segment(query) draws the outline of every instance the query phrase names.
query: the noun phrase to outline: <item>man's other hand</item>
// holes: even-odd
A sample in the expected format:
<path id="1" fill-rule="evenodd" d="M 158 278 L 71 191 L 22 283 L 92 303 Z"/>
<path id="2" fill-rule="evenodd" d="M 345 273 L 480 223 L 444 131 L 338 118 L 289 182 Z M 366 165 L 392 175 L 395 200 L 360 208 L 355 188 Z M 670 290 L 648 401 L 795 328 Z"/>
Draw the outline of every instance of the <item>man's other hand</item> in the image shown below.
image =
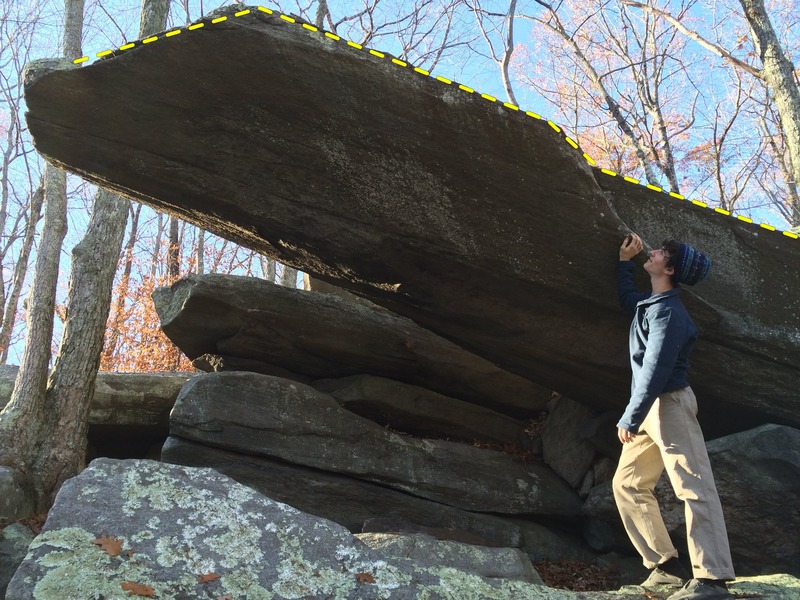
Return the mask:
<path id="1" fill-rule="evenodd" d="M 636 436 L 636 435 L 627 430 L 623 428 L 618 428 L 618 436 L 621 443 L 625 443 L 632 442 Z"/>
<path id="2" fill-rule="evenodd" d="M 619 252 L 619 259 L 623 261 L 629 261 L 643 250 L 643 243 L 641 239 L 637 234 L 632 232 L 629 238 L 627 236 L 621 246 Z"/>

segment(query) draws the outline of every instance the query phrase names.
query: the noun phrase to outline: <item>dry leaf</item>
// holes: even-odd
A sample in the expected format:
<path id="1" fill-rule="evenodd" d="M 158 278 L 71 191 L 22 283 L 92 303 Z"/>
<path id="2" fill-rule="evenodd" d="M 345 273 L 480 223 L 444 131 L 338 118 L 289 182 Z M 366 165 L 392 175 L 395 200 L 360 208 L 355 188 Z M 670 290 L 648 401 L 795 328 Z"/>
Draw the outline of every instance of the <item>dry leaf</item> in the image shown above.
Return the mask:
<path id="1" fill-rule="evenodd" d="M 93 540 L 93 544 L 97 545 L 111 556 L 114 557 L 118 556 L 122 551 L 123 540 L 109 537 L 104 534 L 99 538 Z"/>
<path id="2" fill-rule="evenodd" d="M 154 589 L 150 586 L 142 584 L 138 584 L 133 582 L 123 582 L 121 585 L 122 589 L 129 592 L 129 595 L 136 595 L 146 597 L 155 597 Z"/>
<path id="3" fill-rule="evenodd" d="M 198 575 L 198 582 L 202 584 L 212 582 L 220 579 L 220 575 L 212 572 L 212 573 Z"/>
<path id="4" fill-rule="evenodd" d="M 357 573 L 355 576 L 358 582 L 363 584 L 364 583 L 369 583 L 373 584 L 377 582 L 372 575 L 368 573 Z"/>
<path id="5" fill-rule="evenodd" d="M 233 600 L 233 598 L 232 594 L 225 594 L 225 595 L 215 598 L 215 600 Z"/>

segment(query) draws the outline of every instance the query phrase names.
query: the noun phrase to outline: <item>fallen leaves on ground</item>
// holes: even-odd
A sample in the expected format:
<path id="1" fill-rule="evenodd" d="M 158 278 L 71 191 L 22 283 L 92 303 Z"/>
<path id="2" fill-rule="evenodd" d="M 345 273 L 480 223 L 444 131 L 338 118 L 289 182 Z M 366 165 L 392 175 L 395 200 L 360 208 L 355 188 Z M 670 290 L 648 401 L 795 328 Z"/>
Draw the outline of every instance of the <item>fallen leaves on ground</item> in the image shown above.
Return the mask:
<path id="1" fill-rule="evenodd" d="M 91 542 L 98 546 L 112 557 L 118 556 L 122 551 L 123 540 L 113 538 L 104 534 Z"/>
<path id="2" fill-rule="evenodd" d="M 580 561 L 555 561 L 545 560 L 534 563 L 534 566 L 546 584 L 551 587 L 573 591 L 592 591 L 615 590 L 619 588 L 619 574 L 616 570 L 609 568 L 602 568 L 592 563 Z"/>
<path id="3" fill-rule="evenodd" d="M 233 600 L 233 598 L 232 594 L 224 594 L 226 595 L 216 597 L 215 600 Z"/>
<path id="4" fill-rule="evenodd" d="M 123 582 L 121 585 L 122 589 L 129 592 L 129 595 L 135 595 L 145 597 L 155 597 L 155 593 L 154 589 L 150 586 L 133 582 Z"/>
<path id="5" fill-rule="evenodd" d="M 376 581 L 372 575 L 368 573 L 356 573 L 355 576 L 358 582 L 363 584 L 366 583 L 374 584 Z"/>
<path id="6" fill-rule="evenodd" d="M 213 573 L 210 573 L 198 575 L 198 582 L 203 584 L 215 581 L 221 578 L 219 574 Z"/>

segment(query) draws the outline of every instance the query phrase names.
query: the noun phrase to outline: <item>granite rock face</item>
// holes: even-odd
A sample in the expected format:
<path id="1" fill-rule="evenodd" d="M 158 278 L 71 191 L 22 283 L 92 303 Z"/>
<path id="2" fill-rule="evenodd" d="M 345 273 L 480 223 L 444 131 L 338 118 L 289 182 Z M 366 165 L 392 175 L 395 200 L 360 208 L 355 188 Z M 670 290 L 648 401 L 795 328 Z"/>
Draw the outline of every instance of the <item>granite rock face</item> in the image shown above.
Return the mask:
<path id="1" fill-rule="evenodd" d="M 304 381 L 327 378 L 339 378 L 367 373 L 421 386 L 448 396 L 517 414 L 534 414 L 543 408 L 550 394 L 549 390 L 508 372 L 436 335 L 405 318 L 383 312 L 331 295 L 286 288 L 258 278 L 216 274 L 186 277 L 167 288 L 158 288 L 152 296 L 165 333 L 191 360 L 209 354 L 218 356 L 233 368 L 223 366 L 221 370 L 247 370 Z"/>
<path id="2" fill-rule="evenodd" d="M 693 359 L 693 381 L 707 409 L 699 418 L 712 437 L 767 422 L 800 426 L 800 321 L 800 242 L 600 173 L 545 122 L 394 63 L 256 9 L 236 18 L 237 5 L 217 24 L 206 18 L 202 29 L 112 55 L 84 68 L 28 76 L 26 81 L 27 119 L 37 149 L 50 161 L 114 191 L 172 213 L 389 308 L 511 372 L 594 407 L 622 410 L 628 397 L 627 317 L 618 309 L 612 274 L 622 233 L 633 227 L 654 247 L 667 235 L 693 243 L 715 260 L 709 280 L 682 294 L 702 335 Z"/>
<path id="3" fill-rule="evenodd" d="M 523 423 L 498 412 L 418 387 L 371 375 L 358 375 L 345 378 L 312 382 L 312 387 L 333 396 L 343 408 L 392 429 L 411 434 L 417 437 L 454 439 L 471 442 L 477 440 L 502 444 L 521 444 L 525 436 Z"/>
<path id="4" fill-rule="evenodd" d="M 552 399 L 548 417 L 542 430 L 543 452 L 544 461 L 568 482 L 573 488 L 578 488 L 589 470 L 595 455 L 595 448 L 581 437 L 581 433 L 594 416 L 589 408 L 566 397 L 560 396 Z"/>
<path id="5" fill-rule="evenodd" d="M 90 429 L 94 426 L 119 427 L 136 427 L 141 429 L 166 431 L 168 427 L 169 413 L 182 386 L 194 373 L 122 373 L 101 371 L 97 375 L 94 394 L 89 414 Z M 10 399 L 18 370 L 17 366 L 0 366 L 0 411 Z"/>
<path id="6" fill-rule="evenodd" d="M 192 379 L 182 389 L 171 415 L 171 433 L 185 439 L 240 453 L 279 459 L 295 464 L 350 476 L 375 483 L 464 510 L 502 514 L 528 514 L 574 516 L 580 514 L 581 503 L 576 493 L 547 466 L 537 461 L 522 462 L 505 453 L 450 441 L 409 438 L 395 434 L 372 422 L 345 410 L 331 397 L 303 384 L 256 373 L 224 372 L 203 375 Z"/>

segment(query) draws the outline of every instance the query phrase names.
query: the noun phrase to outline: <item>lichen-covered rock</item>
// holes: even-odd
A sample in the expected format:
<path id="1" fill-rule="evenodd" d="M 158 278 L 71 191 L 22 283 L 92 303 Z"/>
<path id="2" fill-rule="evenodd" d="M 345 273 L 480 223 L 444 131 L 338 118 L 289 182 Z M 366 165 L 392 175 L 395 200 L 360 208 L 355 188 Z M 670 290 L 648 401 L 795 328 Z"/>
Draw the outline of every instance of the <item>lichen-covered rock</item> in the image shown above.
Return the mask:
<path id="1" fill-rule="evenodd" d="M 523 543 L 523 532 L 520 526 L 496 515 L 464 511 L 380 485 L 344 475 L 322 471 L 263 457 L 252 456 L 211 447 L 170 436 L 163 447 L 161 456 L 163 461 L 189 466 L 210 467 L 273 499 L 293 506 L 303 511 L 338 523 L 354 533 L 365 531 L 364 524 L 384 515 L 392 515 L 405 521 L 424 527 L 449 528 L 454 532 L 459 532 L 472 543 L 501 547 L 521 547 Z M 547 553 L 541 549 L 547 558 L 557 558 L 559 553 Z"/>
<path id="2" fill-rule="evenodd" d="M 364 599 L 535 600 L 581 600 L 642 599 L 642 588 L 633 587 L 617 592 L 572 593 L 522 581 L 480 576 L 438 563 L 384 555 L 359 541 L 342 527 L 267 498 L 210 469 L 197 469 L 147 461 L 119 461 L 99 458 L 77 477 L 66 482 L 59 493 L 42 533 L 32 542 L 29 553 L 8 586 L 6 600 L 83 600 L 89 598 L 112 600 L 130 599 L 127 587 L 144 585 L 160 600 L 229 597 L 248 600 L 298 598 Z M 760 594 L 764 600 L 787 600 L 800 594 L 800 580 L 785 576 L 736 583 L 732 588 Z M 99 543 L 101 538 L 117 540 L 120 547 Z"/>
<path id="3" fill-rule="evenodd" d="M 582 505 L 577 494 L 545 464 L 535 460 L 524 462 L 506 453 L 451 441 L 419 439 L 399 435 L 344 409 L 330 396 L 301 383 L 255 373 L 221 372 L 201 375 L 190 380 L 181 391 L 170 418 L 171 433 L 185 439 L 246 454 L 280 459 L 294 464 L 346 475 L 373 482 L 464 510 L 490 513 L 578 516 Z"/>
<path id="4" fill-rule="evenodd" d="M 439 540 L 432 536 L 421 534 L 361 533 L 354 536 L 371 548 L 378 551 L 386 559 L 398 558 L 411 559 L 417 562 L 454 568 L 484 577 L 513 579 L 540 584 L 544 583 L 533 567 L 530 558 L 518 549 L 508 548 L 493 548 L 451 541 Z"/>
<path id="5" fill-rule="evenodd" d="M 30 543 L 33 539 L 34 535 L 29 528 L 19 524 L 12 524 L 0 529 L 0 598 L 3 598 L 8 584 L 17 568 L 25 557 Z"/>
<path id="6" fill-rule="evenodd" d="M 0 521 L 14 521 L 32 515 L 35 509 L 35 501 L 33 484 L 28 475 L 16 469 L 10 467 L 0 466 Z"/>

